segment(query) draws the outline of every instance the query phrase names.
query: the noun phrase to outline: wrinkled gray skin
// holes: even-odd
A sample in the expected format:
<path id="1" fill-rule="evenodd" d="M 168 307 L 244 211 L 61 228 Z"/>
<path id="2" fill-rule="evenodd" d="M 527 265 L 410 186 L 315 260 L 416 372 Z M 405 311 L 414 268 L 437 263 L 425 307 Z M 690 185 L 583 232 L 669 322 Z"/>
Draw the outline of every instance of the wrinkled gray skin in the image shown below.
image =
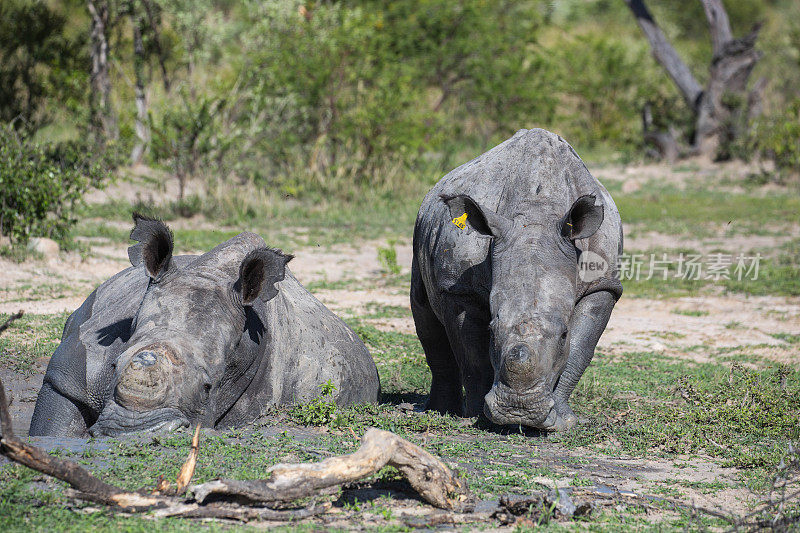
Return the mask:
<path id="1" fill-rule="evenodd" d="M 269 405 L 306 401 L 319 395 L 319 386 L 329 379 L 335 386 L 334 400 L 340 405 L 376 401 L 380 390 L 376 366 L 361 340 L 344 323 L 300 285 L 285 265 L 292 257 L 266 247 L 263 239 L 252 233 L 242 233 L 201 256 L 172 256 L 172 237 L 162 222 L 139 218 L 131 237 L 142 242 L 129 250 L 133 265 L 99 286 L 67 320 L 61 342 L 49 363 L 31 423 L 29 434 L 54 436 L 115 435 L 136 431 L 174 428 L 202 423 L 205 427 L 238 427 L 252 421 Z"/>
<path id="2" fill-rule="evenodd" d="M 415 323 L 433 378 L 427 409 L 471 417 L 483 412 L 492 422 L 564 431 L 578 422 L 567 401 L 587 366 L 623 287 L 617 279 L 617 257 L 622 251 L 622 227 L 618 211 L 608 191 L 591 175 L 570 145 L 555 134 L 539 129 L 521 130 L 510 139 L 442 178 L 424 198 L 417 218 L 414 235 L 411 292 L 411 304 Z M 592 251 L 595 264 L 608 266 L 601 276 L 587 263 Z M 461 230 L 451 220 L 467 213 L 466 228 Z M 586 275 L 579 275 L 579 260 L 584 261 Z"/>

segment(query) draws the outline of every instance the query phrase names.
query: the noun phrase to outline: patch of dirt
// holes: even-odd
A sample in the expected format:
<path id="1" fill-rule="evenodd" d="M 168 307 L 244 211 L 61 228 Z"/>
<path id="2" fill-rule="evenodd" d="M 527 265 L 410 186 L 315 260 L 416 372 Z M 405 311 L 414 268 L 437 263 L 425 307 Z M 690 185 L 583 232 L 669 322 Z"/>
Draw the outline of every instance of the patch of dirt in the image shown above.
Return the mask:
<path id="1" fill-rule="evenodd" d="M 604 183 L 622 182 L 623 192 L 628 193 L 637 191 L 651 183 L 675 186 L 680 189 L 689 184 L 702 183 L 713 186 L 715 190 L 742 191 L 742 187 L 736 184 L 744 182 L 749 176 L 760 174 L 762 170 L 756 162 L 748 163 L 740 161 L 715 162 L 703 157 L 683 159 L 679 164 L 672 166 L 661 163 L 654 163 L 631 166 L 611 165 L 592 169 L 592 174 Z"/>

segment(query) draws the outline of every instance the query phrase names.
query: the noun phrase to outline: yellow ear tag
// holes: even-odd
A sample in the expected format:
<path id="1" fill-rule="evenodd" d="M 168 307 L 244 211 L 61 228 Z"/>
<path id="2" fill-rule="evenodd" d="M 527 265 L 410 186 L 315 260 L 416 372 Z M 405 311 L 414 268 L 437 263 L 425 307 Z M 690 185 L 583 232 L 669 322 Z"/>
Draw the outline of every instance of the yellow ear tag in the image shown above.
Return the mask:
<path id="1" fill-rule="evenodd" d="M 456 225 L 459 229 L 463 230 L 465 227 L 465 222 L 467 218 L 467 213 L 465 212 L 462 216 L 452 219 L 452 223 Z"/>

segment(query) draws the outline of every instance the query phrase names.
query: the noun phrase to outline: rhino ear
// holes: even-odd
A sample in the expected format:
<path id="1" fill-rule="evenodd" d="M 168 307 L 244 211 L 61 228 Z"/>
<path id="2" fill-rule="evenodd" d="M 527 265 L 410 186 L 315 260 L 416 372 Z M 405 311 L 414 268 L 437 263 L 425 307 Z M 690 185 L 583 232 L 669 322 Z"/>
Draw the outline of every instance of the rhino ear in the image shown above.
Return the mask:
<path id="1" fill-rule="evenodd" d="M 171 231 L 162 221 L 142 215 L 134 212 L 133 217 L 135 226 L 130 235 L 131 239 L 140 242 L 128 248 L 128 256 L 133 266 L 137 266 L 143 262 L 148 275 L 155 280 L 162 276 L 170 267 L 173 249 L 173 237 Z"/>
<path id="2" fill-rule="evenodd" d="M 238 292 L 244 305 L 251 305 L 260 295 L 265 302 L 277 295 L 278 291 L 275 285 L 285 278 L 286 265 L 294 256 L 289 254 L 285 254 L 279 249 L 259 248 L 252 251 L 245 257 L 240 266 L 239 278 L 234 286 L 234 290 Z"/>
<path id="3" fill-rule="evenodd" d="M 481 206 L 467 195 L 456 195 L 455 196 L 441 195 L 440 197 L 449 207 L 451 219 L 462 218 L 466 213 L 466 218 L 465 222 L 481 235 L 488 236 L 500 237 L 506 233 L 512 226 L 512 221 L 507 218 Z"/>
<path id="4" fill-rule="evenodd" d="M 604 217 L 604 205 L 595 205 L 596 197 L 593 195 L 586 195 L 578 198 L 564 217 L 561 224 L 561 231 L 564 236 L 570 240 L 574 240 L 587 238 L 596 233 L 602 224 Z"/>

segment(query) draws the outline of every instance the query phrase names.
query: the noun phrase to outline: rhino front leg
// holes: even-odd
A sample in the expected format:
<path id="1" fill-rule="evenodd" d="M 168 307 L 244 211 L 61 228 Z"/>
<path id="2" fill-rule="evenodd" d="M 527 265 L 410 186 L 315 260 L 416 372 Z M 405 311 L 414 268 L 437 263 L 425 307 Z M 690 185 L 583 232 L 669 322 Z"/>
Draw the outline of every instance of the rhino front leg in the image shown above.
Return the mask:
<path id="1" fill-rule="evenodd" d="M 421 285 L 421 281 L 414 282 L 415 276 L 412 272 L 411 306 L 417 334 L 425 354 L 426 360 L 432 375 L 432 382 L 429 396 L 425 409 L 439 412 L 445 414 L 461 415 L 463 400 L 462 387 L 457 364 L 445 329 L 430 307 L 425 290 Z"/>
<path id="2" fill-rule="evenodd" d="M 494 371 L 488 354 L 490 350 L 489 325 L 481 308 L 461 296 L 445 295 L 442 300 L 445 311 L 445 325 L 460 376 L 460 380 L 463 385 L 465 397 L 462 417 L 475 417 L 483 413 L 484 399 L 491 388 L 494 380 Z"/>
<path id="3" fill-rule="evenodd" d="M 600 291 L 586 296 L 577 303 L 572 318 L 570 326 L 570 350 L 566 366 L 557 383 L 554 393 L 555 407 L 558 417 L 553 430 L 565 430 L 574 427 L 578 421 L 577 417 L 568 404 L 568 400 L 578 382 L 593 358 L 596 346 L 607 324 L 616 300 L 610 292 Z"/>
<path id="4" fill-rule="evenodd" d="M 38 396 L 29 430 L 29 436 L 45 436 L 78 437 L 87 435 L 87 428 L 84 416 L 76 404 L 55 390 L 51 384 L 45 381 Z"/>

